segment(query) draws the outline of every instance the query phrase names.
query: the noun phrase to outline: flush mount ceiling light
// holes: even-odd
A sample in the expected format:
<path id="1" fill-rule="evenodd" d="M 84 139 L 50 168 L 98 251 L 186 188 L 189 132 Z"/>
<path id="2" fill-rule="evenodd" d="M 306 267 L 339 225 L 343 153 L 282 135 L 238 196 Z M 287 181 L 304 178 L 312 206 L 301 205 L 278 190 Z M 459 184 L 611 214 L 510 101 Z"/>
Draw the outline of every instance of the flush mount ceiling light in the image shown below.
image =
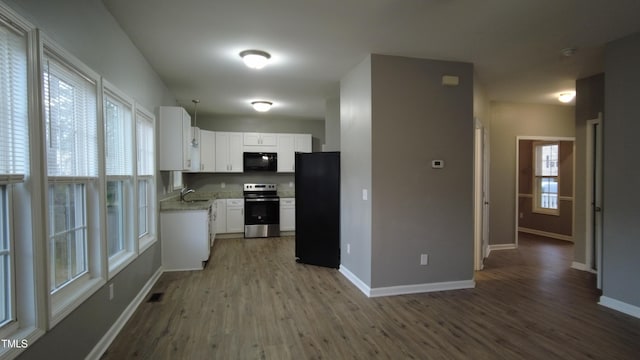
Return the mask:
<path id="1" fill-rule="evenodd" d="M 560 50 L 560 52 L 563 56 L 568 57 L 574 56 L 577 51 L 577 49 L 573 47 L 568 47 Z"/>
<path id="2" fill-rule="evenodd" d="M 569 92 L 565 92 L 561 93 L 558 97 L 558 100 L 563 103 L 568 103 L 572 101 L 575 97 L 576 94 L 575 91 L 571 91 Z"/>
<path id="3" fill-rule="evenodd" d="M 254 101 L 250 103 L 256 111 L 261 112 L 265 112 L 269 111 L 273 103 L 269 101 Z"/>
<path id="4" fill-rule="evenodd" d="M 240 52 L 240 56 L 243 60 L 246 66 L 253 69 L 260 69 L 265 66 L 268 61 L 271 57 L 269 53 L 259 50 L 247 50 Z"/>

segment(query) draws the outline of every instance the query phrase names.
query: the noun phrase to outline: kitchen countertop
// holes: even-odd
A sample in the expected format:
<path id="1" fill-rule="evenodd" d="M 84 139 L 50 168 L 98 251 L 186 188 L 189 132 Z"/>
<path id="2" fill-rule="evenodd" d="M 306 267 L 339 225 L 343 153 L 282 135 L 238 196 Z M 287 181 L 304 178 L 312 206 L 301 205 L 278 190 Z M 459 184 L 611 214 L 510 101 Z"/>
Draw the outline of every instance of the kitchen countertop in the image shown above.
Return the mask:
<path id="1" fill-rule="evenodd" d="M 209 192 L 199 192 L 197 191 L 186 195 L 186 201 L 180 201 L 178 196 L 174 196 L 164 200 L 160 201 L 160 211 L 173 211 L 196 210 L 207 210 L 216 199 L 242 199 L 243 195 L 242 191 L 231 191 Z M 278 195 L 283 198 L 291 198 L 295 197 L 295 192 L 291 190 L 285 191 L 278 191 Z"/>

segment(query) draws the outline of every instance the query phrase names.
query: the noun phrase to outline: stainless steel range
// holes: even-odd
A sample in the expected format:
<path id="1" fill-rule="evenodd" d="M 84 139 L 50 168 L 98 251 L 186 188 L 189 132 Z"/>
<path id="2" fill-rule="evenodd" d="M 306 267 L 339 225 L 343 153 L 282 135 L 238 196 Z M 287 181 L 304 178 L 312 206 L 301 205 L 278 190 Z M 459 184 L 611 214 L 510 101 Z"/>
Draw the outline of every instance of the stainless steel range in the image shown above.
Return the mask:
<path id="1" fill-rule="evenodd" d="M 275 237 L 280 236 L 279 196 L 277 194 L 277 184 L 244 184 L 244 203 L 245 225 L 244 238 Z"/>

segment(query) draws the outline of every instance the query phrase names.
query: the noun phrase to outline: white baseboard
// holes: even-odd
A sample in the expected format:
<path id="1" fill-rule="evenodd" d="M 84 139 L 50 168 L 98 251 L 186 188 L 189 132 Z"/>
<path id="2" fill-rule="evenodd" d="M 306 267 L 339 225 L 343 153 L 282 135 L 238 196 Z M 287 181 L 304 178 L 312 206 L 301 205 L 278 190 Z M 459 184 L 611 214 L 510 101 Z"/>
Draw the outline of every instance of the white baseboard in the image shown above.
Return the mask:
<path id="1" fill-rule="evenodd" d="M 640 319 L 640 307 L 633 305 L 611 298 L 605 296 L 601 296 L 599 302 L 600 306 L 601 305 L 612 309 L 626 314 Z"/>
<path id="2" fill-rule="evenodd" d="M 371 291 L 370 287 L 361 280 L 354 274 L 343 265 L 341 264 L 339 268 L 340 273 L 342 274 L 362 292 L 368 297 L 370 297 L 370 291 Z"/>
<path id="3" fill-rule="evenodd" d="M 515 244 L 495 244 L 491 245 L 488 245 L 488 253 L 492 252 L 490 251 L 501 250 L 508 250 L 517 249 L 517 245 Z"/>
<path id="4" fill-rule="evenodd" d="M 475 287 L 475 280 L 465 280 L 463 281 L 458 281 L 434 283 L 417 284 L 398 286 L 375 288 L 371 289 L 369 297 L 376 297 L 400 295 L 420 293 L 454 290 L 473 288 Z"/>
<path id="5" fill-rule="evenodd" d="M 375 288 L 371 288 L 345 267 L 341 264 L 339 271 L 361 291 L 368 297 L 375 297 L 390 296 L 408 294 L 431 292 L 462 289 L 473 288 L 475 287 L 475 281 L 471 280 L 447 282 L 433 283 L 417 284 L 398 286 Z"/>
<path id="6" fill-rule="evenodd" d="M 575 269 L 592 273 L 596 273 L 597 272 L 590 268 L 586 265 L 587 264 L 577 262 L 573 261 L 575 262 L 572 262 L 571 268 Z"/>
<path id="7" fill-rule="evenodd" d="M 521 232 L 547 237 L 566 241 L 573 242 L 573 237 L 569 235 L 560 234 L 549 232 L 533 229 L 521 227 L 518 227 L 518 231 Z"/>
<path id="8" fill-rule="evenodd" d="M 161 265 L 158 270 L 151 277 L 111 327 L 100 340 L 85 359 L 88 360 L 99 359 L 108 348 L 138 307 L 144 300 L 147 295 L 164 271 Z"/>

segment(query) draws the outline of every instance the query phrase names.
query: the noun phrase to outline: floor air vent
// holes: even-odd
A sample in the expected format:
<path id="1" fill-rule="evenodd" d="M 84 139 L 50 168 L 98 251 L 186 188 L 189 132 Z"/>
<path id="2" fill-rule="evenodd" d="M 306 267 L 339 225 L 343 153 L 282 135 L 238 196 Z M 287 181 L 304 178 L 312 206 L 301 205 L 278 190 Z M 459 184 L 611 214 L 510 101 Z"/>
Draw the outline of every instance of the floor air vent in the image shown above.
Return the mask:
<path id="1" fill-rule="evenodd" d="M 160 293 L 155 293 L 151 294 L 151 295 L 147 301 L 148 302 L 152 303 L 155 302 L 159 302 L 161 301 L 164 294 L 165 293 L 158 292 Z"/>

